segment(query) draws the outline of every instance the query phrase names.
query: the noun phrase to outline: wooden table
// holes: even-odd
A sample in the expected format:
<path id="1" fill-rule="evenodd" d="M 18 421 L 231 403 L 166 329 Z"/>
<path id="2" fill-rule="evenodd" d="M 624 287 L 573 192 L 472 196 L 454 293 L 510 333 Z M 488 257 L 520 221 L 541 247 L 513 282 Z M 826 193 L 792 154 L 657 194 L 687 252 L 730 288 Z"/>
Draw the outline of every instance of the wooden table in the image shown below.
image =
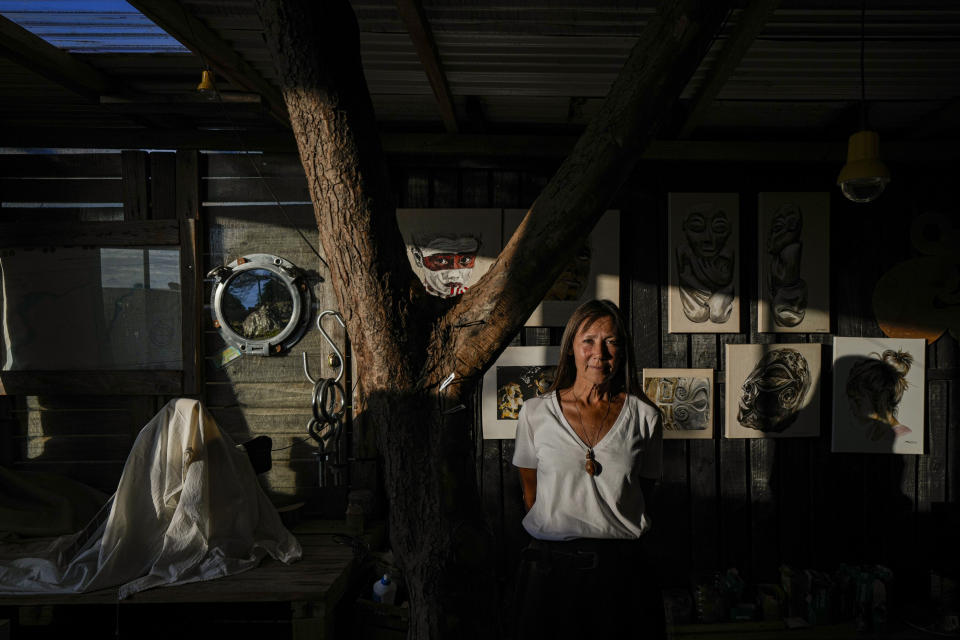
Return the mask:
<path id="1" fill-rule="evenodd" d="M 344 528 L 340 522 L 308 521 L 291 529 L 303 548 L 303 558 L 288 566 L 267 556 L 258 567 L 245 572 L 211 580 L 173 586 L 152 588 L 118 602 L 118 590 L 114 588 L 79 594 L 27 594 L 20 596 L 0 596 L 0 608 L 15 607 L 21 624 L 36 626 L 53 617 L 53 608 L 59 606 L 116 605 L 119 620 L 126 610 L 146 609 L 138 605 L 182 605 L 208 603 L 288 604 L 290 637 L 320 639 L 333 637 L 334 609 L 344 593 L 356 564 L 351 546 L 335 539 Z M 149 624 L 148 620 L 138 620 L 135 624 Z"/>

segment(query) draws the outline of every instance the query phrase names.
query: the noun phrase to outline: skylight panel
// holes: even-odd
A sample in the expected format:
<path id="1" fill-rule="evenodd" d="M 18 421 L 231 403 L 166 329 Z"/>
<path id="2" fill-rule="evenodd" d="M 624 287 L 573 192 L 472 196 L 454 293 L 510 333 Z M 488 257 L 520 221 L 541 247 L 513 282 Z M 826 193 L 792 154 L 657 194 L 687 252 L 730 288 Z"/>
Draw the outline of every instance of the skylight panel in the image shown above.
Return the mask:
<path id="1" fill-rule="evenodd" d="M 185 47 L 124 0 L 0 0 L 0 14 L 57 47 L 71 52 L 90 53 L 183 53 L 188 51 Z"/>

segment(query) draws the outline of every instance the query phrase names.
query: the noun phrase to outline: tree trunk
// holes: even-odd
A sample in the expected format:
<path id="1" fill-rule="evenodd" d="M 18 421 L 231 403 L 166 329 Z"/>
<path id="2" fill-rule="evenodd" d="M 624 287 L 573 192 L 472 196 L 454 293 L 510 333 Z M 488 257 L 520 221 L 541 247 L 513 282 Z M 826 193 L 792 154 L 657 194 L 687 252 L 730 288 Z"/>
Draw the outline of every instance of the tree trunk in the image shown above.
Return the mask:
<path id="1" fill-rule="evenodd" d="M 410 269 L 396 219 L 394 201 L 359 60 L 358 30 L 347 1 L 317 3 L 261 0 L 258 7 L 277 66 L 338 301 L 355 351 L 365 409 L 363 424 L 376 426 L 388 496 L 390 542 L 403 570 L 411 604 L 410 638 L 495 636 L 496 604 L 492 538 L 484 525 L 475 480 L 467 410 L 444 416 L 440 409 L 470 403 L 475 384 L 452 384 L 441 398 L 436 385 L 448 373 L 437 370 L 440 360 L 447 357 L 450 329 L 441 320 L 447 303 L 426 295 Z"/>
<path id="2" fill-rule="evenodd" d="M 598 116 L 536 202 L 488 274 L 456 301 L 429 297 L 411 271 L 395 216 L 395 203 L 362 70 L 357 23 L 347 0 L 255 0 L 278 74 L 307 181 L 334 290 L 354 348 L 365 407 L 363 423 L 374 426 L 383 462 L 389 510 L 390 542 L 402 568 L 411 601 L 409 638 L 490 637 L 499 636 L 493 540 L 484 520 L 476 483 L 470 432 L 471 411 L 449 411 L 460 404 L 470 407 L 481 377 L 552 284 L 575 249 L 578 240 L 590 231 L 632 168 L 697 65 L 727 8 L 724 0 L 685 0 L 669 3 L 648 24 Z M 454 372 L 456 381 L 441 393 L 438 383 Z"/>

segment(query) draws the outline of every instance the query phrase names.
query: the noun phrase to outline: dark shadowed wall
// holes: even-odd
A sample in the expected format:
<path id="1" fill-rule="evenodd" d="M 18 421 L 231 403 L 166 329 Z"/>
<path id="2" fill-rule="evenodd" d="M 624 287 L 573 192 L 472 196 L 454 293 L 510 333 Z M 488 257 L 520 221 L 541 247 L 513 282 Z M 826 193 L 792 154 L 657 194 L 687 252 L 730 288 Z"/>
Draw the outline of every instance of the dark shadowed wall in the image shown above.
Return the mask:
<path id="1" fill-rule="evenodd" d="M 960 499 L 960 368 L 956 340 L 947 333 L 926 348 L 925 455 L 831 454 L 831 346 L 834 336 L 882 336 L 872 309 L 873 284 L 894 264 L 920 254 L 909 240 L 914 220 L 924 213 L 953 211 L 945 183 L 922 167 L 891 167 L 895 178 L 878 202 L 862 206 L 846 202 L 833 185 L 838 167 L 823 164 L 643 163 L 609 205 L 621 211 L 621 304 L 631 320 L 638 367 L 692 367 L 715 369 L 715 427 L 722 434 L 726 343 L 806 342 L 822 344 L 821 436 L 815 438 L 674 440 L 664 442 L 664 474 L 651 503 L 656 525 L 648 540 L 668 585 L 685 586 L 694 575 L 736 567 L 749 582 L 777 582 L 780 565 L 833 571 L 841 564 L 882 563 L 904 572 L 920 572 L 957 562 L 941 532 Z M 275 253 L 310 271 L 318 311 L 336 307 L 325 268 L 297 231 L 319 250 L 318 236 L 299 163 L 294 154 L 200 154 L 194 164 L 174 165 L 174 154 L 153 153 L 135 157 L 100 153 L 0 157 L 0 223 L 9 236 L 37 221 L 128 220 L 134 203 L 147 219 L 170 216 L 186 183 L 197 188 L 202 272 L 250 252 Z M 306 432 L 312 387 L 302 372 L 301 351 L 310 354 L 315 376 L 333 374 L 325 359 L 330 349 L 314 327 L 288 354 L 267 358 L 242 358 L 220 367 L 216 359 L 225 346 L 214 328 L 206 304 L 199 336 L 201 396 L 222 427 L 239 441 L 263 434 L 273 438 L 273 467 L 262 483 L 278 502 L 318 501 L 314 446 Z M 0 464 L 23 470 L 41 470 L 64 474 L 112 492 L 135 434 L 173 392 L 113 393 L 107 386 L 95 392 L 63 394 L 51 388 L 0 397 Z M 763 191 L 828 191 L 831 195 L 831 333 L 765 335 L 756 329 L 757 195 Z M 666 329 L 667 197 L 669 192 L 737 192 L 740 200 L 742 321 L 738 334 L 669 334 Z M 529 207 L 555 167 L 546 163 L 430 160 L 394 157 L 391 168 L 400 207 L 457 209 L 471 207 Z M 488 519 L 502 550 L 499 574 L 507 585 L 524 539 L 519 481 L 511 464 L 512 440 L 482 440 L 479 423 L 474 434 L 478 481 Z M 354 464 L 355 483 L 376 486 L 374 463 Z M 352 456 L 371 457 L 367 434 L 351 433 Z M 333 322 L 326 326 L 337 343 L 343 344 L 344 336 Z M 527 330 L 520 340 L 532 341 L 544 337 Z"/>

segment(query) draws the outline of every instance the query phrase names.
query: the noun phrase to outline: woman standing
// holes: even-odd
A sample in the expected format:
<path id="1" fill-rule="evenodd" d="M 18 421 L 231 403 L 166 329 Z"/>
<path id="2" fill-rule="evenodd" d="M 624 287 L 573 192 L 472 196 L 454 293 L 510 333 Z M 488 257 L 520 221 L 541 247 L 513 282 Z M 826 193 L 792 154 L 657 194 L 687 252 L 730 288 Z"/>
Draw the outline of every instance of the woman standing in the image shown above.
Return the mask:
<path id="1" fill-rule="evenodd" d="M 631 348 L 623 317 L 616 305 L 606 300 L 591 300 L 577 309 L 568 322 L 561 343 L 561 355 L 553 385 L 544 396 L 525 401 L 520 410 L 513 463 L 519 470 L 527 513 L 522 524 L 533 539 L 522 554 L 515 613 L 515 639 L 578 637 L 628 631 L 628 637 L 662 638 L 666 636 L 661 591 L 641 544 L 641 538 L 651 527 L 646 505 L 652 489 L 661 472 L 662 426 L 659 412 L 643 395 L 630 362 Z"/>

